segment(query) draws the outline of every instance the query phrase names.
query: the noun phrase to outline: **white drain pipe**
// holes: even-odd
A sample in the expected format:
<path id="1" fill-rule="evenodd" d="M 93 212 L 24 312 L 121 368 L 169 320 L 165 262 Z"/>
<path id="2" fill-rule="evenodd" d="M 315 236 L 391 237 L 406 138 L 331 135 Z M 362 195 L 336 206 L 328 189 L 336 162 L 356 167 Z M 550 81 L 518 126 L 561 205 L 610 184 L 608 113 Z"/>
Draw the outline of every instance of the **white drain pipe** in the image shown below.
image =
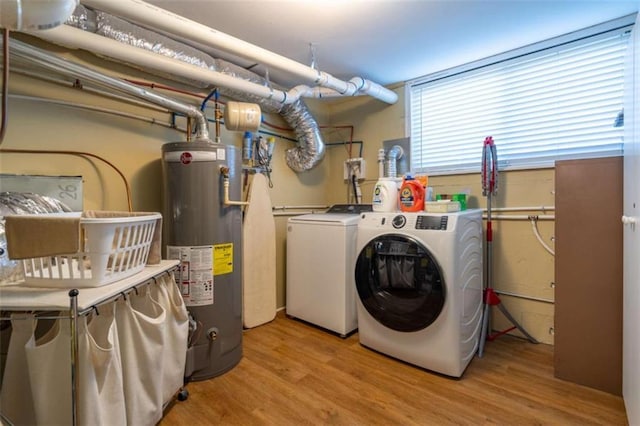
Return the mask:
<path id="1" fill-rule="evenodd" d="M 145 26 L 167 32 L 201 44 L 230 52 L 238 56 L 255 61 L 263 65 L 292 74 L 323 87 L 334 90 L 344 96 L 352 96 L 364 93 L 389 104 L 395 103 L 398 98 L 396 93 L 380 85 L 359 77 L 354 78 L 347 82 L 336 78 L 331 75 L 236 38 L 140 0 L 81 0 L 82 4 L 119 16 Z"/>
<path id="2" fill-rule="evenodd" d="M 65 25 L 47 31 L 31 32 L 29 34 L 47 41 L 70 48 L 82 49 L 100 55 L 119 60 L 126 64 L 131 65 L 143 70 L 154 70 L 182 76 L 193 80 L 205 82 L 215 86 L 220 86 L 254 95 L 286 104 L 295 102 L 303 92 L 296 91 L 297 98 L 284 92 L 197 66 L 142 49 L 124 44 L 102 36 Z"/>
<path id="3" fill-rule="evenodd" d="M 128 45 L 106 37 L 66 25 L 63 25 L 47 31 L 29 32 L 29 34 L 58 45 L 73 49 L 81 49 L 116 60 L 145 71 L 153 70 L 183 77 L 192 80 L 204 82 L 212 86 L 218 86 L 244 93 L 250 94 L 286 105 L 293 104 L 303 97 L 332 97 L 341 95 L 327 88 L 312 88 L 302 85 L 294 87 L 287 91 L 279 90 L 249 81 L 172 58 L 133 46 Z"/>

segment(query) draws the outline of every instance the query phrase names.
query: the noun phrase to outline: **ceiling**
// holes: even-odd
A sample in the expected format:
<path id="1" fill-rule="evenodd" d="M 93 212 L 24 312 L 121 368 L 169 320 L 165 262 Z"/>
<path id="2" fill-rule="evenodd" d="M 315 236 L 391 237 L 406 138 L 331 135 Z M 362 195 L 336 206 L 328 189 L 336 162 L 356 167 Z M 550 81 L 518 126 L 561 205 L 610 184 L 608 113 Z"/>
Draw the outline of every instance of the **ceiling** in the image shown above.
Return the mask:
<path id="1" fill-rule="evenodd" d="M 356 75 L 384 85 L 408 80 L 564 34 L 639 11 L 640 0 L 331 0 L 146 0 L 151 3 L 230 35 L 304 64 L 311 65 L 314 60 L 317 69 L 346 80 Z M 270 69 L 271 81 L 287 86 L 304 83 Z M 230 57 L 220 52 L 208 50 L 214 56 L 229 60 L 243 66 L 255 65 L 251 61 Z M 265 72 L 258 67 L 251 69 L 260 75 Z"/>

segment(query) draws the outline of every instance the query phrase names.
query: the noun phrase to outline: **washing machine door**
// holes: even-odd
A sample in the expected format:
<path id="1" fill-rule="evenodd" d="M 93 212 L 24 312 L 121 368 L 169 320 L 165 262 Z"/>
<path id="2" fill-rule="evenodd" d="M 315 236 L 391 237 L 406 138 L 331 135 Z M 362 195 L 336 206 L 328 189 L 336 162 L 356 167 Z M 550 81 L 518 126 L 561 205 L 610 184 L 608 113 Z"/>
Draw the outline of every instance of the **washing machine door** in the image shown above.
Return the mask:
<path id="1" fill-rule="evenodd" d="M 373 239 L 363 247 L 357 258 L 355 273 L 355 278 L 358 295 L 364 307 L 372 317 L 385 326 L 397 331 L 410 332 L 421 330 L 433 323 L 442 311 L 446 297 L 444 279 L 440 266 L 431 252 L 420 242 L 408 236 L 392 234 L 384 234 Z"/>

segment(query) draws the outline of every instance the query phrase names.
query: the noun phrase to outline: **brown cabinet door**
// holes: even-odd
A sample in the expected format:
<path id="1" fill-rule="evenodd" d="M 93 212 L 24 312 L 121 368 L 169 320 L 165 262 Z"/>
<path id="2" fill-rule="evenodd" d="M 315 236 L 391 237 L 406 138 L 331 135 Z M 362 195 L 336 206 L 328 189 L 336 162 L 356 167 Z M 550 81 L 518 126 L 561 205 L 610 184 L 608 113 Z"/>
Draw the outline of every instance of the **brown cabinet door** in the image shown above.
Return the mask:
<path id="1" fill-rule="evenodd" d="M 555 168 L 556 204 L 555 306 L 554 369 L 556 377 L 618 395 L 622 393 L 622 260 L 623 250 L 621 218 L 623 201 L 622 196 L 623 164 L 622 157 L 597 159 L 558 161 Z"/>

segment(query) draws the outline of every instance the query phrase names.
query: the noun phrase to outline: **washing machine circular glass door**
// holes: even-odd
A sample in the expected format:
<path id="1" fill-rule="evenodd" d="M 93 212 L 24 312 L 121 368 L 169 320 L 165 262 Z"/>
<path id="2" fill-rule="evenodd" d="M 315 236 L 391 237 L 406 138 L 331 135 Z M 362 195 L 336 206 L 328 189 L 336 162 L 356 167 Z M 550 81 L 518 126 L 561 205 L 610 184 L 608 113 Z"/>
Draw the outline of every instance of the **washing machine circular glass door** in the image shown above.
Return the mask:
<path id="1" fill-rule="evenodd" d="M 442 311 L 446 297 L 444 278 L 439 265 L 432 253 L 422 244 L 409 236 L 394 234 L 384 234 L 373 239 L 363 247 L 357 258 L 355 273 L 355 278 L 358 295 L 361 302 L 370 315 L 383 325 L 396 331 L 409 332 L 421 330 L 433 323 Z"/>

